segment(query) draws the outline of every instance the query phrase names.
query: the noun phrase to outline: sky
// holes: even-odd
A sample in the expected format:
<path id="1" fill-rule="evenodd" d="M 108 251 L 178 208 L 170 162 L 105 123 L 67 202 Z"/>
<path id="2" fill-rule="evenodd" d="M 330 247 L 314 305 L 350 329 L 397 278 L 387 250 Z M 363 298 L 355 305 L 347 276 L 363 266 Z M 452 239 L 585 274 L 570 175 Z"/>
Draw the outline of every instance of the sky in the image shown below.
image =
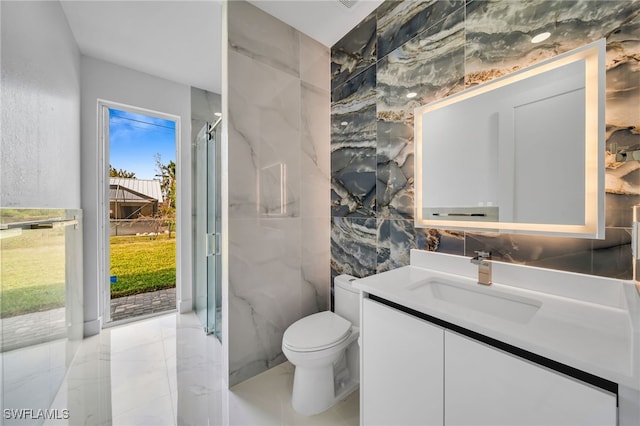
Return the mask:
<path id="1" fill-rule="evenodd" d="M 166 164 L 170 161 L 175 161 L 176 152 L 175 141 L 175 122 L 173 121 L 114 109 L 110 109 L 109 137 L 110 141 L 110 164 L 117 169 L 123 169 L 130 172 L 135 172 L 135 177 L 139 179 L 154 179 L 157 172 L 155 158 L 156 153 L 160 153 L 162 163 Z"/>

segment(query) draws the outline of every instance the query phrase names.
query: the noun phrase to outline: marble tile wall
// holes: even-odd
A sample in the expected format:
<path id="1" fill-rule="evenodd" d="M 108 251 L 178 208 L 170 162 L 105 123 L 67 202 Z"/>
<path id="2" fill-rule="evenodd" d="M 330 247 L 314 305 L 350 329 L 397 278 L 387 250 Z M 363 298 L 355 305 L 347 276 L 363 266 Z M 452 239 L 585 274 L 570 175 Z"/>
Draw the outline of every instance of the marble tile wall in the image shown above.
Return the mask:
<path id="1" fill-rule="evenodd" d="M 592 1 L 425 0 L 421 1 L 386 1 L 332 48 L 331 165 L 331 275 L 346 273 L 364 276 L 406 265 L 409 261 L 409 250 L 415 248 L 468 256 L 478 249 L 490 249 L 498 260 L 611 277 L 632 278 L 630 235 L 633 205 L 640 203 L 640 161 L 618 163 L 608 153 L 606 195 L 606 240 L 597 240 L 469 232 L 415 228 L 413 224 L 414 195 L 413 174 L 413 109 L 417 107 L 601 38 L 607 39 L 607 96 L 606 101 L 607 151 L 616 142 L 618 150 L 637 149 L 640 145 L 640 1 Z M 531 37 L 543 31 L 553 32 L 552 38 L 541 44 L 530 44 Z M 418 93 L 412 100 L 405 97 L 408 92 Z"/>
<path id="2" fill-rule="evenodd" d="M 230 386 L 236 384 L 284 361 L 281 346 L 283 333 L 289 325 L 306 315 L 326 309 L 329 303 L 330 275 L 327 266 L 330 260 L 330 116 L 330 50 L 324 46 L 245 1 L 228 2 L 228 52 L 227 56 L 229 185 L 229 264 L 228 305 Z"/>
<path id="3" fill-rule="evenodd" d="M 206 91 L 202 89 L 192 87 L 190 88 L 191 98 L 191 139 L 192 143 L 196 138 L 198 133 L 207 122 L 211 123 L 216 121 L 219 118 L 213 114 L 217 112 L 221 112 L 221 97 L 219 94 Z"/>

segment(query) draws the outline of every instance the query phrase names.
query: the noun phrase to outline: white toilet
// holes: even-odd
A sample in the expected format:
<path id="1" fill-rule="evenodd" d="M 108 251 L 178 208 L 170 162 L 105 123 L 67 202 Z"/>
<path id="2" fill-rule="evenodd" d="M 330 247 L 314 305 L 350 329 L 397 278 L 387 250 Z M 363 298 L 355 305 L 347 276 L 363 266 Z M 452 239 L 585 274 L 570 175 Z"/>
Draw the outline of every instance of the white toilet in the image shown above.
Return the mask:
<path id="1" fill-rule="evenodd" d="M 295 367 L 292 401 L 293 409 L 302 414 L 311 415 L 323 412 L 358 388 L 359 382 L 359 346 L 357 341 L 359 336 L 359 301 L 360 291 L 353 287 L 352 282 L 357 278 L 347 275 L 339 275 L 334 280 L 334 292 L 335 312 L 325 311 L 308 316 L 297 321 L 287 328 L 283 336 L 282 349 L 286 357 Z"/>

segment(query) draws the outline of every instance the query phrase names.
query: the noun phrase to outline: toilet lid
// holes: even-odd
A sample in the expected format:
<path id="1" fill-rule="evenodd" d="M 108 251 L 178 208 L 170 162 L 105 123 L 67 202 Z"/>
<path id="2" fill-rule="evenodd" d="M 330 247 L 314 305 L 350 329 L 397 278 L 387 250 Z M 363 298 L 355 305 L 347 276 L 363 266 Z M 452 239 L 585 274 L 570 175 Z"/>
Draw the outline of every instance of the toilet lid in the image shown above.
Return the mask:
<path id="1" fill-rule="evenodd" d="M 351 325 L 349 321 L 330 311 L 324 311 L 302 318 L 291 325 L 285 332 L 283 338 L 283 343 L 292 350 L 305 351 L 319 350 L 328 347 L 345 339 L 350 335 Z"/>

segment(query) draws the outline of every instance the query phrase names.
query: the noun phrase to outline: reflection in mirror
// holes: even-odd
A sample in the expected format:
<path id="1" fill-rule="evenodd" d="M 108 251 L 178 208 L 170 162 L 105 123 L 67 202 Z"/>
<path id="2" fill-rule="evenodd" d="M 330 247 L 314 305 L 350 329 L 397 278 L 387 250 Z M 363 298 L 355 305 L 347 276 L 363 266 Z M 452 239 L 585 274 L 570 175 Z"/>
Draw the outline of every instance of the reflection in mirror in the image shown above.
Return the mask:
<path id="1" fill-rule="evenodd" d="M 597 238 L 604 238 L 604 132 L 605 40 L 601 40 L 533 66 L 421 107 L 415 109 L 416 173 L 416 226 L 456 229 L 470 229 Z"/>

